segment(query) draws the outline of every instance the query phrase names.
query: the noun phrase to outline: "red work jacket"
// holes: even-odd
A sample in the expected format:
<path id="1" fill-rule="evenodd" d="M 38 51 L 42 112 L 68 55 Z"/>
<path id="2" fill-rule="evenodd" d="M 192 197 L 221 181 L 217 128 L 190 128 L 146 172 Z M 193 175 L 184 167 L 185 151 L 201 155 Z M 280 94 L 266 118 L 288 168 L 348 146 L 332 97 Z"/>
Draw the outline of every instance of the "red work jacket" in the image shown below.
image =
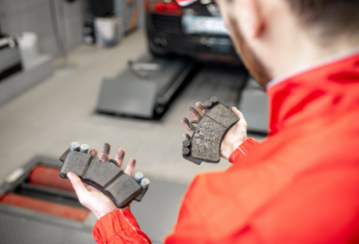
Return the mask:
<path id="1" fill-rule="evenodd" d="M 275 244 L 282 243 L 309 244 L 335 243 L 359 243 L 359 52 L 316 67 L 268 86 L 268 92 L 271 104 L 270 135 L 263 143 L 259 144 L 252 140 L 247 140 L 229 157 L 233 165 L 225 171 L 198 175 L 193 181 L 184 197 L 177 222 L 172 233 L 164 240 L 165 244 L 238 243 L 250 244 L 255 243 Z M 93 230 L 95 240 L 99 243 L 150 243 L 149 239 L 140 229 L 134 217 L 129 210 L 117 210 L 101 218 L 96 224 Z"/>

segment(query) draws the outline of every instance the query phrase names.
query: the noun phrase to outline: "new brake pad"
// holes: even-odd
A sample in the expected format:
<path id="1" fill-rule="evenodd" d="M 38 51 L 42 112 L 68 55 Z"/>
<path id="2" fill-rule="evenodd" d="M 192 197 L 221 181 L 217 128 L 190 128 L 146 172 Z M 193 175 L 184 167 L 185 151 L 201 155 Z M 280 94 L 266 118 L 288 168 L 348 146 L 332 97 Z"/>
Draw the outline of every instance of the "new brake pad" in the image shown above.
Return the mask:
<path id="1" fill-rule="evenodd" d="M 194 132 L 191 138 L 182 142 L 182 152 L 183 158 L 199 165 L 203 162 L 212 163 L 218 163 L 220 160 L 220 150 L 222 139 L 228 130 L 239 121 L 239 117 L 228 107 L 218 101 L 217 97 L 212 97 L 210 101 L 206 101 L 205 104 L 206 111 L 202 118 L 198 121 L 194 121 L 190 122 L 190 127 Z"/>
<path id="2" fill-rule="evenodd" d="M 60 158 L 63 164 L 60 171 L 60 177 L 67 179 L 67 173 L 72 172 L 79 176 L 82 181 L 98 189 L 110 198 L 118 208 L 122 208 L 128 204 L 133 200 L 141 201 L 148 188 L 149 180 L 143 177 L 143 174 L 139 172 L 136 173 L 134 178 L 126 174 L 117 166 L 117 162 L 114 160 L 109 160 L 103 163 L 101 162 L 99 158 L 94 158 L 89 154 L 68 149 Z"/>

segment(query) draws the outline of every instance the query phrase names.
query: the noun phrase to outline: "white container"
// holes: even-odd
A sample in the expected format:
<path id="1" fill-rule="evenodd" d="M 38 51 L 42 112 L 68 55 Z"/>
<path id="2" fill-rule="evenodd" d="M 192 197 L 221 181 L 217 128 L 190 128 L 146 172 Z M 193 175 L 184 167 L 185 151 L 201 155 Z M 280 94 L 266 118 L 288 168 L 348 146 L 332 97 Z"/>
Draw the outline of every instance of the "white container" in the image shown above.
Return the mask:
<path id="1" fill-rule="evenodd" d="M 23 65 L 25 70 L 27 70 L 33 66 L 35 64 L 39 57 L 38 37 L 35 33 L 29 32 L 25 32 L 21 34 L 17 39 L 19 45 L 20 53 Z"/>
<path id="2" fill-rule="evenodd" d="M 118 16 L 114 16 L 116 17 L 104 18 L 95 18 L 95 29 L 96 43 L 98 46 L 105 47 L 109 47 L 117 45 L 122 37 L 123 33 L 122 20 L 122 18 Z"/>

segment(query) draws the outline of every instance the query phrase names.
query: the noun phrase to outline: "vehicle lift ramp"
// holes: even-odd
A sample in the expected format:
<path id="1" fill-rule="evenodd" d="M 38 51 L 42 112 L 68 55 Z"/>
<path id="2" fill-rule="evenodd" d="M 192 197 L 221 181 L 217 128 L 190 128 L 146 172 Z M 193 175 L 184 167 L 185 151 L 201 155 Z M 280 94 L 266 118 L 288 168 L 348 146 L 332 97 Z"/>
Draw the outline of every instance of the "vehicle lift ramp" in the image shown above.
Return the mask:
<path id="1" fill-rule="evenodd" d="M 104 78 L 102 82 L 96 107 L 96 111 L 100 113 L 136 117 L 148 119 L 156 119 L 162 116 L 176 96 L 184 86 L 193 76 L 196 73 L 198 65 L 193 61 L 189 59 L 180 57 L 154 57 L 150 54 L 145 54 L 134 62 L 129 61 L 128 67 L 117 76 L 113 78 Z"/>

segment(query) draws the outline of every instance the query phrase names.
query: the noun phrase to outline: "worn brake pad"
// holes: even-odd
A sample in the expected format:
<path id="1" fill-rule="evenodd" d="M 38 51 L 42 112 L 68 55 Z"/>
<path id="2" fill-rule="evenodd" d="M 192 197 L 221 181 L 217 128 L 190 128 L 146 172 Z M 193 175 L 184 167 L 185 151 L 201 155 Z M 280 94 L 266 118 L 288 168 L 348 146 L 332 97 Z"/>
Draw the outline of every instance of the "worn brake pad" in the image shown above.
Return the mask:
<path id="1" fill-rule="evenodd" d="M 109 160 L 103 163 L 101 162 L 99 158 L 94 158 L 89 154 L 68 149 L 60 158 L 60 161 L 64 162 L 60 171 L 60 177 L 67 179 L 67 173 L 72 172 L 79 176 L 82 181 L 98 189 L 110 198 L 118 208 L 122 208 L 128 204 L 133 200 L 141 201 L 148 188 L 149 182 L 148 178 L 143 178 L 143 174 L 139 172 L 135 174 L 134 178 L 126 174 L 117 166 L 117 162 L 114 160 Z"/>
<path id="2" fill-rule="evenodd" d="M 218 101 L 217 97 L 212 97 L 211 100 L 204 103 L 206 111 L 202 118 L 198 121 L 194 121 L 190 122 L 190 127 L 194 132 L 190 140 L 183 141 L 182 146 L 182 152 L 183 158 L 199 165 L 203 162 L 212 163 L 218 163 L 220 160 L 220 149 L 222 140 L 227 131 L 239 121 L 239 117 L 228 107 Z"/>

